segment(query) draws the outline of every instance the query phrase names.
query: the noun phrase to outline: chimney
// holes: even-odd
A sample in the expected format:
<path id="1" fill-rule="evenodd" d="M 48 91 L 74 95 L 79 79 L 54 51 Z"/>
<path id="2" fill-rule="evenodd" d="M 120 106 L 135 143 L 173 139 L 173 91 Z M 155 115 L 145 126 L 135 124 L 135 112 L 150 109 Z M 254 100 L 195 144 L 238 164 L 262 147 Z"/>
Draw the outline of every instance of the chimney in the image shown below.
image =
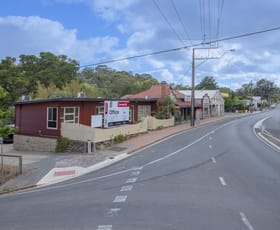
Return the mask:
<path id="1" fill-rule="evenodd" d="M 169 91 L 169 87 L 166 81 L 162 81 L 161 84 L 161 97 L 168 96 L 170 95 Z"/>

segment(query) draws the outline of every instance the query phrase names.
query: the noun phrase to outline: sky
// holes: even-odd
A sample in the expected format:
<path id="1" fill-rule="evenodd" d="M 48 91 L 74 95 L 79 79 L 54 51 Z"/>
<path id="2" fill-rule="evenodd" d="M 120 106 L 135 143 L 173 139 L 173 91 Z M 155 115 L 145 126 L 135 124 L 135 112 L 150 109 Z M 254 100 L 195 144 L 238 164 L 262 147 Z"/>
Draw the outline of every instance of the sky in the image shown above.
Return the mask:
<path id="1" fill-rule="evenodd" d="M 192 67 L 192 55 L 194 50 L 195 76 L 196 85 L 206 76 L 213 76 L 220 87 L 228 87 L 235 90 L 252 81 L 254 83 L 263 78 L 273 82 L 280 88 L 280 29 L 274 30 L 249 36 L 239 36 L 280 27 L 280 0 L 274 0 L 170 0 L 10 0 L 1 2 L 0 13 L 0 60 L 10 57 L 18 58 L 22 54 L 38 56 L 42 52 L 51 52 L 57 55 L 63 54 L 78 61 L 82 70 L 86 65 L 95 68 L 98 63 L 108 62 L 107 66 L 113 69 L 142 74 L 150 74 L 160 82 L 164 81 L 176 84 L 191 85 Z M 149 55 L 159 51 L 165 51 L 159 54 Z M 140 56 L 144 57 L 125 59 L 129 57 Z M 122 61 L 109 62 L 118 59 Z"/>

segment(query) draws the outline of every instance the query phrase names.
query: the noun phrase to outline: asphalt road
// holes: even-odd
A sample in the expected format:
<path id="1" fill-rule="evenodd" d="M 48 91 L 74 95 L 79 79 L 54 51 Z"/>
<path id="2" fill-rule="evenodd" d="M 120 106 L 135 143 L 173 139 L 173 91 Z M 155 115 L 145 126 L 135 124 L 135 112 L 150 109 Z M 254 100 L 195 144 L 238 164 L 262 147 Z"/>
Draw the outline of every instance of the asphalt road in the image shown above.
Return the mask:
<path id="1" fill-rule="evenodd" d="M 248 116 L 228 122 L 221 122 L 192 130 L 175 136 L 138 152 L 127 159 L 104 169 L 67 182 L 39 189 L 0 197 L 0 229 L 21 229 L 36 230 L 44 229 L 125 230 L 173 230 L 185 229 L 196 230 L 200 229 L 229 230 L 280 230 L 280 153 L 262 142 L 256 136 L 253 129 L 254 123 L 268 116 L 270 112 Z"/>
<path id="2" fill-rule="evenodd" d="M 267 118 L 264 122 L 263 124 L 265 129 L 274 136 L 280 139 L 280 105 L 279 105 L 274 109 L 272 109 Z"/>

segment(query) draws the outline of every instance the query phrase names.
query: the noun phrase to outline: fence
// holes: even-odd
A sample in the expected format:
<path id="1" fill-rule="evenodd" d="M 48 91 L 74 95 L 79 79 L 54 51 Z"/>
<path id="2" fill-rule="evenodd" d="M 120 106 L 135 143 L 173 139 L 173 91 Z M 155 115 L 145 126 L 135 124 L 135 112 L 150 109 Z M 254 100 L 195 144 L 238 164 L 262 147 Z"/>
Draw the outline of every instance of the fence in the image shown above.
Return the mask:
<path id="1" fill-rule="evenodd" d="M 1 162 L 0 169 L 0 184 L 3 184 L 6 180 L 11 179 L 11 178 L 20 174 L 22 174 L 22 156 L 14 155 L 12 155 L 0 154 L 0 164 Z"/>

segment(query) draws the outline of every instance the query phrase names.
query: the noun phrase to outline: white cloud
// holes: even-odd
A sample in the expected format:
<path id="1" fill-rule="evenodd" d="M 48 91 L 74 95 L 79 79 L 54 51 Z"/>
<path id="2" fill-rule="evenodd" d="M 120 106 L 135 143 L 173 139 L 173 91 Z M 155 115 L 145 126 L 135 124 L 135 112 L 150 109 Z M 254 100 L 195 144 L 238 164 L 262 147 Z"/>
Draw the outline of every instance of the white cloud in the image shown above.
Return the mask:
<path id="1" fill-rule="evenodd" d="M 107 36 L 92 35 L 87 31 L 88 39 L 80 40 L 81 28 L 66 28 L 61 22 L 39 17 L 0 17 L 0 29 L 1 33 L 0 42 L 1 55 L 17 56 L 21 54 L 37 54 L 42 51 L 48 51 L 58 54 L 62 53 L 81 62 L 82 65 L 148 53 L 180 47 L 182 43 L 171 29 L 153 3 L 153 1 L 145 0 L 40 0 L 49 6 L 57 4 L 62 9 L 62 4 L 82 4 L 90 9 L 87 12 L 92 12 L 98 19 L 101 28 L 106 28 L 106 32 L 100 31 Z M 244 82 L 259 78 L 263 76 L 279 84 L 279 61 L 280 56 L 278 46 L 280 33 L 274 30 L 273 34 L 262 34 L 228 41 L 220 42 L 219 47 L 222 58 L 215 60 L 209 60 L 198 67 L 196 75 L 200 79 L 207 75 L 213 76 L 219 84 L 226 84 L 236 87 Z M 222 22 L 220 29 L 220 38 L 246 33 L 268 28 L 279 20 L 279 10 L 280 4 L 275 0 L 273 4 L 266 4 L 259 0 L 257 4 L 245 4 L 244 1 L 237 0 L 232 2 L 226 2 L 224 6 Z M 120 62 L 116 62 L 108 65 L 113 68 L 142 73 L 146 70 L 152 69 L 156 71 L 153 75 L 159 80 L 165 80 L 169 82 L 176 82 L 184 78 L 188 83 L 190 74 L 191 54 L 190 50 L 185 49 L 180 51 L 162 53 L 158 55 L 146 56 L 145 58 L 131 59 Z M 195 1 L 187 1 L 179 0 L 175 2 L 180 15 L 186 26 L 193 43 L 199 43 L 201 36 L 201 29 L 199 11 L 199 3 Z M 185 36 L 184 29 L 180 24 L 172 6 L 169 1 L 158 1 L 162 11 L 180 36 Z M 224 51 L 235 48 L 235 52 L 223 55 Z M 215 33 L 214 14 L 213 12 L 212 28 Z M 207 29 L 205 37 L 209 36 Z M 258 20 L 255 19 L 258 13 Z M 55 18 L 60 18 L 57 14 Z"/>
<path id="2" fill-rule="evenodd" d="M 0 54 L 8 54 L 11 56 L 17 57 L 21 54 L 38 54 L 43 51 L 48 51 L 57 54 L 65 54 L 72 58 L 82 62 L 86 62 L 89 63 L 97 60 L 97 55 L 101 55 L 105 57 L 110 57 L 112 49 L 118 44 L 118 39 L 114 37 L 96 37 L 85 40 L 78 40 L 77 35 L 77 30 L 64 28 L 63 25 L 58 22 L 47 19 L 32 16 L 30 17 L 25 17 L 9 16 L 11 17 L 0 18 L 0 29 L 1 33 L 6 35 L 0 37 L 0 48 L 3 52 Z M 5 56 L 0 56 L 2 60 Z"/>
<path id="3" fill-rule="evenodd" d="M 120 18 L 120 17 L 129 7 L 139 1 L 137 0 L 117 0 L 119 1 L 113 0 L 105 0 L 107 1 L 101 0 L 94 0 L 90 1 L 86 1 L 91 5 L 95 12 L 99 13 L 105 20 L 112 21 Z"/>

